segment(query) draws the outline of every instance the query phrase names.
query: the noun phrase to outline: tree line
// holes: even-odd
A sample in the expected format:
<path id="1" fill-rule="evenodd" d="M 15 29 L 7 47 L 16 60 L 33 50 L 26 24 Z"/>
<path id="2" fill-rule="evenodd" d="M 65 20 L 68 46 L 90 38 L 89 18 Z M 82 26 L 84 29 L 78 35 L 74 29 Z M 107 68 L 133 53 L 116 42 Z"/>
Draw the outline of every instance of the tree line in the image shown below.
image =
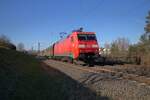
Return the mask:
<path id="1" fill-rule="evenodd" d="M 18 43 L 18 45 L 17 46 L 12 43 L 11 41 L 6 35 L 2 34 L 1 36 L 0 34 L 0 48 L 13 49 L 13 50 L 24 51 L 25 49 L 24 48 L 24 44 L 22 43 Z"/>
<path id="2" fill-rule="evenodd" d="M 145 32 L 140 36 L 139 41 L 138 43 L 134 44 L 130 44 L 128 39 L 126 38 L 119 38 L 114 41 L 110 44 L 110 46 L 107 45 L 109 44 L 105 44 L 105 47 L 109 47 L 111 52 L 110 56 L 113 57 L 117 57 L 132 58 L 136 58 L 134 59 L 138 61 L 138 64 L 146 65 L 150 65 L 150 12 L 149 10 L 148 16 L 146 18 L 146 24 L 144 28 Z M 126 60 L 128 60 L 127 58 Z"/>

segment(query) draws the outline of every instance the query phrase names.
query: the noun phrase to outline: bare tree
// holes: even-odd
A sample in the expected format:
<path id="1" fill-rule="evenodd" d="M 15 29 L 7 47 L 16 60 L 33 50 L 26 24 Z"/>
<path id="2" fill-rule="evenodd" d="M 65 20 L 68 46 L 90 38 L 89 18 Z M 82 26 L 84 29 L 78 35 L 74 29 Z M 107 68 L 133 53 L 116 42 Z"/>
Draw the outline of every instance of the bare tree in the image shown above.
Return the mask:
<path id="1" fill-rule="evenodd" d="M 106 56 L 110 55 L 111 44 L 110 44 L 106 42 L 104 45 L 103 54 Z"/>
<path id="2" fill-rule="evenodd" d="M 104 48 L 110 49 L 110 44 L 106 42 L 104 45 Z"/>
<path id="3" fill-rule="evenodd" d="M 3 33 L 0 37 L 0 42 L 5 43 L 10 43 L 10 39 L 5 35 Z"/>
<path id="4" fill-rule="evenodd" d="M 129 46 L 129 40 L 126 38 L 118 38 L 118 39 L 113 42 L 112 41 L 111 47 L 111 51 L 112 55 L 117 56 L 125 56 L 128 50 Z"/>
<path id="5" fill-rule="evenodd" d="M 23 43 L 19 43 L 17 46 L 17 50 L 20 51 L 24 51 L 24 44 Z"/>

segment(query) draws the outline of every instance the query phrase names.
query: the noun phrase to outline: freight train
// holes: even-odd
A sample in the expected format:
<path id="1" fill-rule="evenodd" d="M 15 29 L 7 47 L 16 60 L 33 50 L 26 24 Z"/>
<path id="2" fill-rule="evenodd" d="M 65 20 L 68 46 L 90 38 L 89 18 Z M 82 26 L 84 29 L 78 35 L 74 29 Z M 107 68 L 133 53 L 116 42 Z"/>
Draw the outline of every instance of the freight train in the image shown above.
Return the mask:
<path id="1" fill-rule="evenodd" d="M 93 65 L 95 57 L 95 56 L 99 54 L 99 47 L 96 36 L 95 32 L 86 32 L 78 31 L 74 31 L 65 38 L 58 41 L 52 45 L 48 48 L 43 51 L 42 50 L 42 55 L 47 56 L 50 58 L 57 59 L 65 61 L 68 61 L 72 63 L 75 61 L 82 61 L 91 65 Z"/>

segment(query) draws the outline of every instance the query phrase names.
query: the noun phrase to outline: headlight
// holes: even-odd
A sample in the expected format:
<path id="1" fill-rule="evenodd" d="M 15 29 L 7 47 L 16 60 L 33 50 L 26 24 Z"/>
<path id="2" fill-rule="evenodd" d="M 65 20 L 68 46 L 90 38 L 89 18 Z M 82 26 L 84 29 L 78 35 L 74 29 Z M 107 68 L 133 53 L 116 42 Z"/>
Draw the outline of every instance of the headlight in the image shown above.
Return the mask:
<path id="1" fill-rule="evenodd" d="M 92 45 L 92 48 L 98 48 L 98 45 Z"/>
<path id="2" fill-rule="evenodd" d="M 85 45 L 83 44 L 79 44 L 79 46 L 77 47 L 81 48 L 85 48 Z"/>

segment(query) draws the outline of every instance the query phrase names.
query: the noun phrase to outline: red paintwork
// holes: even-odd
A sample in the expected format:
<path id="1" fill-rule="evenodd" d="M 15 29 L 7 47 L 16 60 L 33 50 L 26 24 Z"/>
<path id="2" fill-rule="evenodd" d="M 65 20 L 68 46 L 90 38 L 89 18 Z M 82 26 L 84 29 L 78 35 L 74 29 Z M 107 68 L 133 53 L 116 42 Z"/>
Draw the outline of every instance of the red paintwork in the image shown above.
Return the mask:
<path id="1" fill-rule="evenodd" d="M 94 40 L 90 41 L 79 41 L 77 37 L 77 34 L 96 34 L 93 32 L 74 32 L 71 34 L 66 38 L 55 43 L 54 50 L 54 56 L 69 56 L 71 54 L 73 55 L 73 59 L 74 59 L 78 58 L 80 53 L 98 53 L 98 51 L 99 47 L 93 48 L 91 47 L 93 44 L 98 45 L 97 41 Z M 86 48 L 79 48 L 79 44 L 87 45 L 84 47 Z M 73 42 L 72 40 L 73 37 Z"/>

